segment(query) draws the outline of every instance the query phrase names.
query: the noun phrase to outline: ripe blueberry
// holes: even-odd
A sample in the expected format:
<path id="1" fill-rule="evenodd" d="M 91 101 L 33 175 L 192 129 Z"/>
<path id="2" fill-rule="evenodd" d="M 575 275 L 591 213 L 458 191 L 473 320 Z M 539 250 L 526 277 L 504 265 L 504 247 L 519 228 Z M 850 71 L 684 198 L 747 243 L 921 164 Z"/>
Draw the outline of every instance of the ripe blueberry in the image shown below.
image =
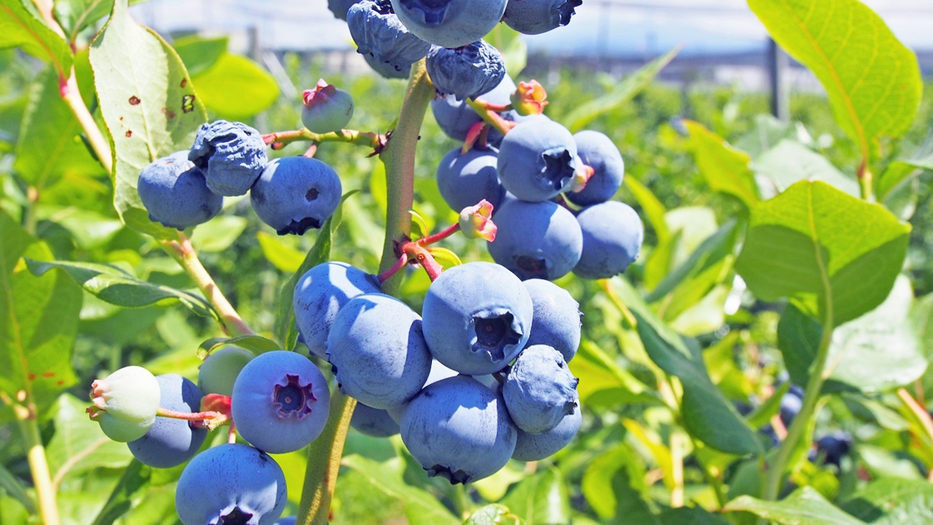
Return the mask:
<path id="1" fill-rule="evenodd" d="M 579 225 L 571 212 L 553 202 L 527 202 L 512 198 L 507 195 L 492 218 L 499 228 L 494 241 L 486 244 L 493 259 L 513 272 L 521 279 L 537 278 L 551 280 L 556 279 L 570 272 L 579 262 L 583 247 L 583 236 Z"/>
<path id="2" fill-rule="evenodd" d="M 282 471 L 276 461 L 267 454 L 250 446 L 239 444 L 223 444 L 204 451 L 193 458 L 184 469 L 178 481 L 175 496 L 176 511 L 183 525 L 220 525 L 224 524 L 271 525 L 277 520 L 287 504 L 286 482 Z"/>
<path id="3" fill-rule="evenodd" d="M 629 206 L 618 201 L 609 201 L 586 208 L 576 216 L 583 233 L 583 246 L 581 258 L 572 271 L 578 276 L 587 279 L 597 279 L 608 278 L 623 272 L 638 256 L 644 238 L 644 229 L 637 212 Z"/>
<path id="4" fill-rule="evenodd" d="M 503 266 L 486 262 L 471 262 L 445 270 L 430 286 L 425 296 L 422 312 L 424 336 L 434 358 L 450 368 L 464 374 L 477 375 L 498 372 L 514 359 L 525 345 L 531 327 L 533 307 L 529 294 L 518 278 Z"/>
<path id="5" fill-rule="evenodd" d="M 500 395 L 471 377 L 461 375 L 439 381 L 426 387 L 411 401 L 401 417 L 401 436 L 404 444 L 427 472 L 428 476 L 441 476 L 453 484 L 472 482 L 495 473 L 506 464 L 514 451 L 517 431 L 510 419 Z"/>
<path id="6" fill-rule="evenodd" d="M 293 307 L 297 325 L 311 353 L 326 360 L 326 344 L 329 331 L 339 310 L 354 297 L 367 293 L 382 293 L 378 283 L 373 276 L 342 262 L 331 261 L 317 265 L 309 270 L 298 280 L 293 297 Z"/>
<path id="7" fill-rule="evenodd" d="M 354 298 L 341 308 L 331 326 L 327 341 L 327 354 L 342 392 L 373 408 L 384 409 L 404 404 L 419 392 L 429 375 L 432 357 L 423 338 L 421 318 L 409 306 L 391 296 L 380 294 L 364 294 Z"/>
<path id="8" fill-rule="evenodd" d="M 231 398 L 231 413 L 238 432 L 242 437 L 261 450 L 273 453 L 284 453 L 300 449 L 318 437 L 327 421 L 329 410 L 330 393 L 324 376 L 308 358 L 293 352 L 281 350 L 265 353 L 255 358 L 243 368 L 236 380 Z"/>
<path id="9" fill-rule="evenodd" d="M 250 201 L 257 215 L 267 224 L 274 228 L 279 235 L 292 234 L 301 235 L 309 229 L 318 229 L 333 214 L 340 202 L 342 186 L 339 178 L 332 168 L 322 161 L 302 156 L 276 158 L 268 164 L 254 184 L 250 192 Z"/>
<path id="10" fill-rule="evenodd" d="M 426 67 L 428 74 L 438 93 L 455 95 L 459 100 L 472 99 L 491 90 L 500 84 L 506 73 L 505 66 L 501 53 L 482 39 L 466 46 L 453 49 L 434 46 L 427 56 Z"/>
<path id="11" fill-rule="evenodd" d="M 181 464 L 193 457 L 197 452 L 207 435 L 207 428 L 194 428 L 189 421 L 165 417 L 157 417 L 151 428 L 142 438 L 126 443 L 135 458 L 147 465 L 160 468 L 170 468 Z M 190 413 L 199 412 L 202 395 L 201 391 L 193 382 L 177 374 L 163 374 L 155 377 L 160 389 L 160 407 L 171 411 Z"/>
<path id="12" fill-rule="evenodd" d="M 181 151 L 154 161 L 141 171 L 138 181 L 138 190 L 141 201 L 149 213 L 150 220 L 159 222 L 165 226 L 182 230 L 206 222 L 218 214 L 222 207 L 223 197 L 213 193 L 208 189 L 204 175 L 194 164 L 187 159 L 187 151 Z"/>
<path id="13" fill-rule="evenodd" d="M 244 195 L 260 175 L 267 162 L 264 139 L 257 130 L 243 123 L 218 120 L 211 123 L 202 125 L 197 134 L 193 145 L 188 154 L 188 158 L 205 174 L 207 187 L 216 194 L 226 196 Z"/>

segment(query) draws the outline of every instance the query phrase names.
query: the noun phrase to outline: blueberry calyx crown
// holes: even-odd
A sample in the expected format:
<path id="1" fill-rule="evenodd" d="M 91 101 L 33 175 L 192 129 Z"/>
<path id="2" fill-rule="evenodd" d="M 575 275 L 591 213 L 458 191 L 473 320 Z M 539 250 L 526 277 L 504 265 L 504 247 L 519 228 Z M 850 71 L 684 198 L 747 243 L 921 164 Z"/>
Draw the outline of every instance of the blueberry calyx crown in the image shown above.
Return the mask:
<path id="1" fill-rule="evenodd" d="M 418 10 L 422 12 L 426 24 L 434 25 L 443 23 L 445 17 L 451 0 L 400 0 L 400 4 L 406 8 L 412 10 Z"/>
<path id="2" fill-rule="evenodd" d="M 542 153 L 542 158 L 545 164 L 542 175 L 553 190 L 563 191 L 574 176 L 576 169 L 576 161 L 570 151 L 562 147 L 547 150 Z"/>
<path id="3" fill-rule="evenodd" d="M 516 328 L 515 318 L 512 313 L 507 311 L 480 312 L 473 316 L 474 329 L 476 337 L 473 347 L 473 352 L 485 351 L 495 363 L 505 358 L 505 347 L 519 343 L 522 335 Z"/>
<path id="4" fill-rule="evenodd" d="M 570 23 L 572 15 L 576 14 L 575 12 L 575 8 L 581 6 L 584 0 L 568 0 L 559 7 L 560 15 L 560 25 L 565 26 Z"/>
<path id="5" fill-rule="evenodd" d="M 282 382 L 275 384 L 273 392 L 274 404 L 277 408 L 278 416 L 281 418 L 295 417 L 300 420 L 312 413 L 311 404 L 318 399 L 313 394 L 312 384 L 310 382 L 303 385 L 300 383 L 298 375 L 287 374 L 283 384 Z"/>
<path id="6" fill-rule="evenodd" d="M 536 257 L 525 255 L 515 256 L 515 264 L 522 272 L 522 276 L 526 278 L 535 278 L 549 280 L 548 273 L 548 266 L 546 258 L 542 257 Z"/>
<path id="7" fill-rule="evenodd" d="M 460 483 L 465 485 L 471 481 L 472 477 L 461 469 L 454 471 L 452 471 L 450 467 L 437 464 L 429 468 L 425 469 L 428 476 L 433 477 L 437 476 L 448 480 L 452 484 Z"/>
<path id="8" fill-rule="evenodd" d="M 230 512 L 221 516 L 215 525 L 250 525 L 250 520 L 254 517 L 252 513 L 245 512 L 238 507 L 234 507 Z"/>
<path id="9" fill-rule="evenodd" d="M 382 15 L 394 14 L 394 10 L 391 4 L 391 0 L 375 0 L 374 3 L 373 10 Z"/>

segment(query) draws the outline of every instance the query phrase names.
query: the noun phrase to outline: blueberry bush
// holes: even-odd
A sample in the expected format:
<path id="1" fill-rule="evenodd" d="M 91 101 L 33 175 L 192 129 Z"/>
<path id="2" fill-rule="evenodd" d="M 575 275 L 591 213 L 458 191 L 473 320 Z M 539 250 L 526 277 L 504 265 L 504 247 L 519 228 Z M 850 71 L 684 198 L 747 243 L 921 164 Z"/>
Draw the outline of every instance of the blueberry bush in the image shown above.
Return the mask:
<path id="1" fill-rule="evenodd" d="M 278 523 L 547 524 L 923 524 L 933 522 L 933 375 L 928 371 L 933 297 L 931 112 L 916 56 L 859 0 L 748 0 L 748 5 L 779 44 L 819 79 L 826 95 L 795 95 L 789 123 L 765 116 L 765 98 L 727 88 L 678 91 L 652 81 L 677 48 L 620 80 L 573 68 L 551 76 L 529 64 L 520 35 L 561 30 L 583 6 L 579 0 L 327 0 L 375 73 L 339 76 L 289 53 L 279 78 L 227 49 L 227 38 L 180 37 L 170 41 L 133 21 L 127 0 L 0 0 L 0 524 L 274 524 Z"/>

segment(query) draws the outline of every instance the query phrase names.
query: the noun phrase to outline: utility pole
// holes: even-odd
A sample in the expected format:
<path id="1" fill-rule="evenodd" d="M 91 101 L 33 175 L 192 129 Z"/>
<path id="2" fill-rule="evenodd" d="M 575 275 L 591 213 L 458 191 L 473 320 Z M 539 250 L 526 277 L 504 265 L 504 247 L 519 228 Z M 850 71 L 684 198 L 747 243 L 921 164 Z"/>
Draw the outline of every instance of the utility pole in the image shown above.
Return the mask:
<path id="1" fill-rule="evenodd" d="M 787 89 L 785 76 L 789 65 L 789 57 L 772 38 L 768 37 L 767 52 L 767 65 L 771 98 L 770 102 L 772 115 L 778 119 L 785 122 L 789 120 L 789 94 Z"/>

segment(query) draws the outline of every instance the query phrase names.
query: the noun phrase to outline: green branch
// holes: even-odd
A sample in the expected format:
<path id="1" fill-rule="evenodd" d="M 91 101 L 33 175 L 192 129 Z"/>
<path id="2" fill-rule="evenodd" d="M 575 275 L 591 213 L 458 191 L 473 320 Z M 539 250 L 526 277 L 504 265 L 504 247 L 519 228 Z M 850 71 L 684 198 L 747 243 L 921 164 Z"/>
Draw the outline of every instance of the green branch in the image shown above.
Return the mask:
<path id="1" fill-rule="evenodd" d="M 29 467 L 39 503 L 39 509 L 42 522 L 46 525 L 57 525 L 61 524 L 56 502 L 56 492 L 50 475 L 49 468 L 39 429 L 38 423 L 33 409 L 28 417 L 21 420 L 21 427 L 25 442 Z"/>
<path id="2" fill-rule="evenodd" d="M 422 123 L 429 104 L 434 95 L 434 89 L 427 77 L 423 59 L 412 66 L 408 87 L 397 123 L 380 158 L 386 166 L 387 190 L 387 214 L 384 250 L 379 274 L 390 268 L 398 261 L 394 248 L 394 241 L 410 233 L 411 219 L 409 212 L 413 204 L 415 153 Z M 307 466 L 297 521 L 301 525 L 323 525 L 328 523 L 331 504 L 334 493 L 346 436 L 356 401 L 336 390 L 332 395 L 328 422 L 323 432 L 310 446 Z M 383 283 L 383 288 L 388 294 L 397 284 L 397 277 Z"/>

